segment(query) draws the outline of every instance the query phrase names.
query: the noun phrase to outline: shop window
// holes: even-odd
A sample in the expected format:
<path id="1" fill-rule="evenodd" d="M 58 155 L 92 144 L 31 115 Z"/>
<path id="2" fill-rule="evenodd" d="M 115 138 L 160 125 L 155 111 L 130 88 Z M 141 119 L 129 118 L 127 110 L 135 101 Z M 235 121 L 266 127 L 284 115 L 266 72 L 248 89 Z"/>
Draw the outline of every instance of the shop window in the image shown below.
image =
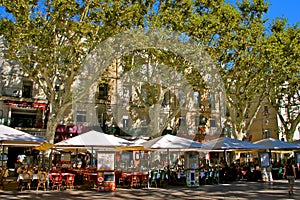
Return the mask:
<path id="1" fill-rule="evenodd" d="M 27 98 L 31 98 L 32 96 L 32 91 L 33 85 L 31 81 L 24 81 L 23 84 L 22 97 Z"/>

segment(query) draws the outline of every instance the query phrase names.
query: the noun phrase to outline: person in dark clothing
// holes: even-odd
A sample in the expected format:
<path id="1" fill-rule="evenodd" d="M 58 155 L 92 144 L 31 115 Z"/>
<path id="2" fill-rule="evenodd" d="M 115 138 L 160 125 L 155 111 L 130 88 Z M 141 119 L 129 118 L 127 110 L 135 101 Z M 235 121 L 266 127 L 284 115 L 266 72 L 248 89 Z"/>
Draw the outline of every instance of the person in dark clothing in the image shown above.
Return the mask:
<path id="1" fill-rule="evenodd" d="M 284 168 L 284 172 L 283 175 L 288 181 L 289 185 L 289 192 L 288 190 L 289 195 L 293 194 L 293 189 L 295 181 L 296 175 L 296 171 L 294 165 L 292 163 L 292 159 L 288 159 L 286 164 Z"/>

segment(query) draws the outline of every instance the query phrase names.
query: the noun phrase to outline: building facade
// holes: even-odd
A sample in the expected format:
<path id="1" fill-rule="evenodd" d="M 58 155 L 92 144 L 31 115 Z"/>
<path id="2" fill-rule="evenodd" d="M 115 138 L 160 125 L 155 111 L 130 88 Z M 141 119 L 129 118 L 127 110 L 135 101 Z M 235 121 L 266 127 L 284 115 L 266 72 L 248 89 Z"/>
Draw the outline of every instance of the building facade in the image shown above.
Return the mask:
<path id="1" fill-rule="evenodd" d="M 25 74 L 17 63 L 8 60 L 3 58 L 3 54 L 2 49 L 4 48 L 3 43 L 1 43 L 0 66 L 0 74 L 1 72 L 0 81 L 0 120 L 2 124 L 22 130 L 37 136 L 44 137 L 46 130 L 47 100 L 43 94 L 29 77 Z"/>
<path id="2" fill-rule="evenodd" d="M 264 99 L 261 103 L 261 105 L 253 122 L 251 126 L 250 127 L 248 134 L 249 140 L 253 142 L 258 141 L 262 139 L 269 138 L 281 139 L 281 137 L 279 137 L 277 118 L 276 112 L 272 106 L 270 106 L 270 105 L 266 99 Z"/>

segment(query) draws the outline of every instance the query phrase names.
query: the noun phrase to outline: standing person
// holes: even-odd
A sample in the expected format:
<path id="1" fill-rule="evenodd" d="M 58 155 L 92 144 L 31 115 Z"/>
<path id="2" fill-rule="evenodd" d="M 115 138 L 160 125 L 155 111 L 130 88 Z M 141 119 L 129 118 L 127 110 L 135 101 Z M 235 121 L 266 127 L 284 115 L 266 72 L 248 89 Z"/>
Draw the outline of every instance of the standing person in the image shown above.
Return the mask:
<path id="1" fill-rule="evenodd" d="M 295 181 L 296 175 L 296 171 L 294 165 L 292 163 L 292 159 L 288 159 L 286 164 L 284 168 L 284 171 L 283 176 L 288 180 L 289 186 L 289 192 L 288 190 L 289 195 L 293 194 L 293 188 Z"/>

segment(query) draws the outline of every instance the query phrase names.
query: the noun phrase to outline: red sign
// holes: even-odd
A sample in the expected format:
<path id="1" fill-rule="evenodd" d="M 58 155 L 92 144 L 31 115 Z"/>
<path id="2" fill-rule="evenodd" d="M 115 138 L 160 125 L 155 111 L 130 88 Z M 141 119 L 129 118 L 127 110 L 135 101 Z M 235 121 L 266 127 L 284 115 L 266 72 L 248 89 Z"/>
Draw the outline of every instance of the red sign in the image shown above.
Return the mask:
<path id="1" fill-rule="evenodd" d="M 98 177 L 98 182 L 103 182 L 104 178 L 103 180 L 103 177 L 99 176 L 101 177 Z"/>

